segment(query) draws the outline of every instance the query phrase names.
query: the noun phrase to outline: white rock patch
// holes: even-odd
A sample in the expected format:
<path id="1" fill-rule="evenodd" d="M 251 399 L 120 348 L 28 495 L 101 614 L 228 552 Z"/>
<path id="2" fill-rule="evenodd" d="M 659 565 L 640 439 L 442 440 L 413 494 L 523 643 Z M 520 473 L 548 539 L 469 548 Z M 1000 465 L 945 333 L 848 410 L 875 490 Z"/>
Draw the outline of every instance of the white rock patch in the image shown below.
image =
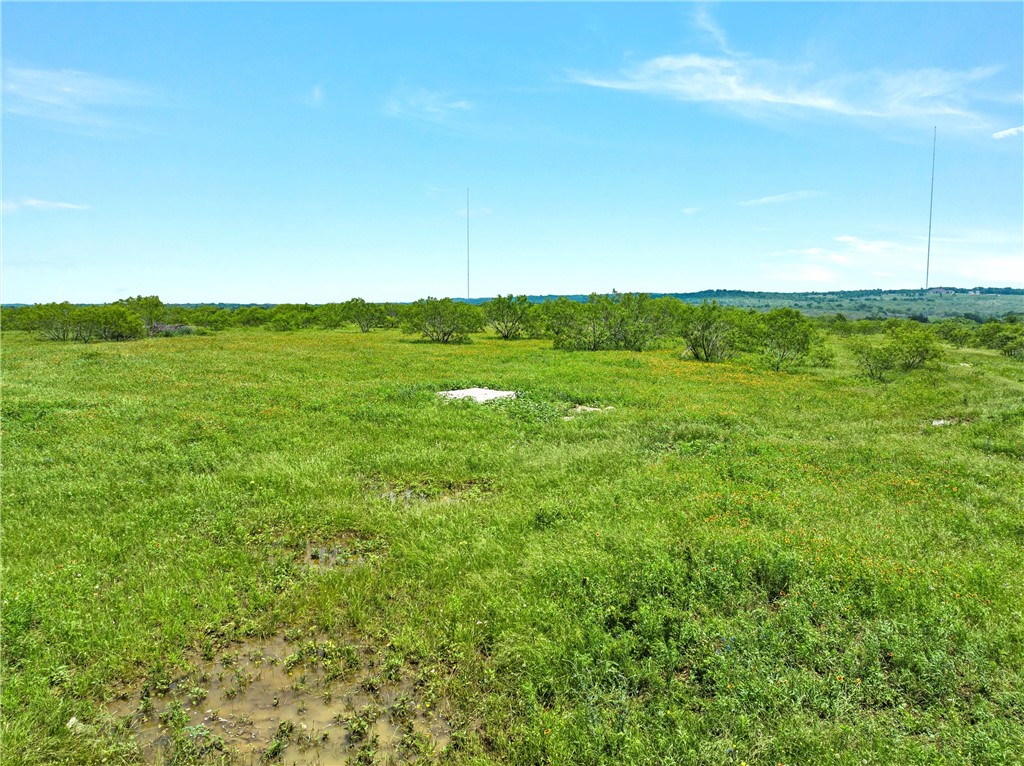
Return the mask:
<path id="1" fill-rule="evenodd" d="M 594 407 L 583 405 L 578 405 L 571 410 L 574 413 L 604 412 L 614 410 L 614 406 L 600 407 Z M 575 418 L 575 415 L 568 415 L 561 418 L 567 421 Z"/>
<path id="2" fill-rule="evenodd" d="M 438 395 L 446 398 L 453 399 L 469 398 L 482 403 L 495 399 L 510 398 L 516 398 L 516 391 L 503 391 L 484 388 L 470 388 L 466 389 L 456 390 L 438 392 Z"/>

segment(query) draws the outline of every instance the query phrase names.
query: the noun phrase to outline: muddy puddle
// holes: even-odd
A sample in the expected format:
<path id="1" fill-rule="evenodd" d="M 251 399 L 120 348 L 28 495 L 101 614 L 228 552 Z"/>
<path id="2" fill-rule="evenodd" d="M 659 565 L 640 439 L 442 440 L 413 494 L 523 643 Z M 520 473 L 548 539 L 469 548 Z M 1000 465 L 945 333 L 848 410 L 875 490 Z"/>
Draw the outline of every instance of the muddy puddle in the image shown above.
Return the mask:
<path id="1" fill-rule="evenodd" d="M 489 481 L 481 479 L 465 481 L 426 481 L 403 484 L 373 481 L 368 483 L 368 493 L 370 497 L 387 501 L 392 505 L 402 505 L 409 506 L 413 504 L 434 502 L 441 503 L 448 503 L 466 500 L 483 499 L 493 494 L 494 490 Z"/>
<path id="2" fill-rule="evenodd" d="M 395 658 L 384 660 L 373 649 L 327 640 L 291 642 L 281 638 L 258 643 L 238 644 L 209 660 L 195 659 L 192 671 L 167 684 L 149 684 L 107 707 L 119 719 L 128 718 L 146 763 L 211 760 L 242 764 L 393 764 L 431 761 L 450 741 L 450 729 L 445 719 L 446 705 L 435 697 L 429 684 L 418 678 L 418 673 Z"/>
<path id="3" fill-rule="evenodd" d="M 316 540 L 308 539 L 296 544 L 281 542 L 279 550 L 269 556 L 269 563 L 274 564 L 278 563 L 295 564 L 302 570 L 319 571 L 360 566 L 376 562 L 385 554 L 386 546 L 380 540 L 348 529 L 330 538 Z"/>

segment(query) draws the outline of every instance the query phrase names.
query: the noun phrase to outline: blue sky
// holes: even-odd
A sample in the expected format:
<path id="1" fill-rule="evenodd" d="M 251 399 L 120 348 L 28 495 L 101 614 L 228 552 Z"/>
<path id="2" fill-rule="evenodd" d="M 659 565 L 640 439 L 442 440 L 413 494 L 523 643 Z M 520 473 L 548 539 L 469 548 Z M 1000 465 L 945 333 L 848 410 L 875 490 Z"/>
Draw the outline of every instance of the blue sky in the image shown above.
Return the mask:
<path id="1" fill-rule="evenodd" d="M 465 294 L 466 188 L 470 187 L 471 294 L 619 291 L 683 292 L 703 289 L 806 290 L 921 287 L 924 280 L 933 125 L 938 131 L 930 284 L 1024 286 L 1024 4 L 800 4 L 332 4 L 27 4 L 3 3 L 3 300 L 101 302 L 136 294 L 159 294 L 165 301 L 324 302 L 350 299 L 397 300 Z"/>

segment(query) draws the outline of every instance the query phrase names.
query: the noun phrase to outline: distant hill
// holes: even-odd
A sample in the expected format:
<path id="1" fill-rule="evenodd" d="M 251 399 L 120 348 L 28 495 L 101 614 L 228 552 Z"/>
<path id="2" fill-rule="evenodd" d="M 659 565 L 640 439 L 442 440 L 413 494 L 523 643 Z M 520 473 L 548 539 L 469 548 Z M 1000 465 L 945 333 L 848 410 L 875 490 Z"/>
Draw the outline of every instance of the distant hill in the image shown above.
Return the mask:
<path id="1" fill-rule="evenodd" d="M 1013 288 L 977 287 L 971 288 L 938 287 L 926 289 L 913 289 L 889 290 L 877 289 L 842 291 L 786 292 L 775 292 L 720 289 L 683 293 L 650 292 L 653 297 L 671 296 L 687 302 L 700 302 L 704 300 L 717 300 L 721 301 L 733 299 L 758 300 L 767 300 L 850 299 L 868 297 L 897 296 L 902 297 L 923 297 L 931 295 L 979 295 L 1024 296 L 1024 288 Z M 589 296 L 585 294 L 565 294 L 527 295 L 530 302 L 541 302 L 562 297 L 578 301 L 586 301 Z M 491 297 L 470 299 L 454 298 L 455 300 L 477 304 L 489 301 Z"/>
<path id="2" fill-rule="evenodd" d="M 979 287 L 971 288 L 938 287 L 929 289 L 889 290 L 880 289 L 818 292 L 770 292 L 735 290 L 707 290 L 685 293 L 650 293 L 654 297 L 671 296 L 688 303 L 698 303 L 715 300 L 724 305 L 763 310 L 785 307 L 796 308 L 809 315 L 842 313 L 850 318 L 922 315 L 932 318 L 971 315 L 981 317 L 1000 316 L 1012 312 L 1024 312 L 1024 289 L 1016 288 Z M 564 296 L 553 295 L 528 295 L 530 302 L 541 302 Z M 576 301 L 587 301 L 588 295 L 576 294 L 563 297 Z M 484 303 L 491 298 L 457 299 L 474 304 Z"/>

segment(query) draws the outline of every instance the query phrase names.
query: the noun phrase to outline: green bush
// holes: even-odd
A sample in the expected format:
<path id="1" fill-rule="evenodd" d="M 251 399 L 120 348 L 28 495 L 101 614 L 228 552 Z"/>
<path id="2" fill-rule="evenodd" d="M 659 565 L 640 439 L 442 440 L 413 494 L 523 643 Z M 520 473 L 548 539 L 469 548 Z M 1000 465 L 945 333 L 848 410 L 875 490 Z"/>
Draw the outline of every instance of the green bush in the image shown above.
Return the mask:
<path id="1" fill-rule="evenodd" d="M 279 304 L 270 310 L 270 319 L 268 323 L 271 329 L 279 329 L 285 326 L 289 329 L 308 329 L 318 326 L 318 307 L 308 304 Z M 278 326 L 275 328 L 275 320 L 278 315 L 286 317 L 277 321 Z"/>
<path id="2" fill-rule="evenodd" d="M 930 329 L 915 322 L 907 321 L 890 327 L 886 332 L 887 340 L 884 348 L 891 356 L 895 365 L 904 372 L 919 368 L 929 361 L 940 359 L 943 355 L 942 349 L 935 335 Z"/>
<path id="3" fill-rule="evenodd" d="M 0 330 L 24 330 L 29 329 L 26 324 L 32 306 L 4 306 L 0 305 Z"/>
<path id="4" fill-rule="evenodd" d="M 839 336 L 846 336 L 850 334 L 851 330 L 851 324 L 844 314 L 838 312 L 832 317 L 823 318 L 824 325 L 835 334 Z"/>
<path id="5" fill-rule="evenodd" d="M 596 351 L 614 347 L 612 314 L 614 310 L 612 301 L 607 295 L 590 294 L 587 302 L 583 303 L 575 301 L 556 302 L 557 308 L 551 311 L 550 317 L 558 326 L 553 333 L 554 347 L 563 349 Z"/>
<path id="6" fill-rule="evenodd" d="M 539 306 L 541 318 L 540 322 L 541 330 L 540 335 L 552 339 L 555 348 L 569 348 L 569 336 L 574 333 L 580 307 L 579 303 L 563 296 L 552 300 L 547 300 Z"/>
<path id="7" fill-rule="evenodd" d="M 93 340 L 108 341 L 119 341 L 143 338 L 149 334 L 143 319 L 137 314 L 121 304 L 79 307 L 72 312 L 72 320 L 74 339 L 81 342 L 89 342 Z"/>
<path id="8" fill-rule="evenodd" d="M 702 303 L 687 319 L 681 333 L 687 344 L 687 350 L 697 360 L 707 362 L 716 362 L 725 360 L 735 353 L 739 334 L 735 317 L 715 301 Z"/>
<path id="9" fill-rule="evenodd" d="M 270 312 L 269 320 L 266 325 L 270 330 L 277 331 L 293 331 L 302 328 L 302 317 L 298 312 L 285 308 L 277 307 Z"/>
<path id="10" fill-rule="evenodd" d="M 441 343 L 466 342 L 470 333 L 482 331 L 484 326 L 483 314 L 479 307 L 466 303 L 456 302 L 449 298 L 439 299 L 427 297 L 405 307 L 402 323 L 403 331 L 412 334 L 419 334 L 432 341 Z"/>
<path id="11" fill-rule="evenodd" d="M 193 308 L 175 307 L 168 314 L 168 320 L 174 323 L 187 324 L 198 327 L 203 327 L 212 330 L 222 330 L 230 327 L 235 323 L 234 311 L 212 305 L 201 305 Z"/>
<path id="12" fill-rule="evenodd" d="M 969 320 L 958 319 L 944 321 L 936 325 L 935 331 L 938 336 L 950 343 L 957 348 L 961 348 L 972 345 L 975 340 L 975 335 L 974 331 L 975 323 Z"/>
<path id="13" fill-rule="evenodd" d="M 40 337 L 51 340 L 64 341 L 71 339 L 75 335 L 73 316 L 77 308 L 68 302 L 40 304 L 27 307 L 21 319 L 23 328 L 37 333 Z"/>
<path id="14" fill-rule="evenodd" d="M 875 318 L 865 318 L 848 323 L 846 330 L 846 334 L 855 335 L 874 335 L 884 332 L 885 326 L 882 320 Z"/>
<path id="15" fill-rule="evenodd" d="M 858 337 L 850 341 L 849 348 L 853 355 L 857 367 L 870 378 L 883 383 L 889 374 L 895 368 L 895 363 L 888 349 L 882 345 L 877 344 L 863 337 Z"/>
<path id="16" fill-rule="evenodd" d="M 664 300 L 658 301 L 643 293 L 627 293 L 619 294 L 614 292 L 611 298 L 613 306 L 610 316 L 612 321 L 611 336 L 613 347 L 633 351 L 643 351 L 667 334 L 671 327 L 671 315 Z"/>
<path id="17" fill-rule="evenodd" d="M 250 307 L 242 307 L 235 310 L 232 318 L 235 325 L 241 327 L 254 327 L 261 326 L 267 323 L 269 319 L 269 314 L 268 310 L 261 307 L 252 306 Z"/>
<path id="18" fill-rule="evenodd" d="M 354 298 L 342 304 L 344 320 L 356 323 L 361 332 L 365 333 L 376 327 L 383 327 L 387 325 L 387 315 L 381 305 L 367 302 L 361 298 Z"/>
<path id="19" fill-rule="evenodd" d="M 1000 350 L 1004 355 L 1014 359 L 1024 360 L 1024 333 L 1018 332 L 1015 336 L 1010 339 L 1004 344 Z"/>
<path id="20" fill-rule="evenodd" d="M 1014 346 L 1014 342 L 1024 338 L 1024 325 L 1017 323 L 1005 323 L 994 321 L 985 323 L 976 332 L 976 338 L 979 345 L 992 349 L 1002 351 L 1009 345 Z"/>
<path id="21" fill-rule="evenodd" d="M 813 342 L 803 362 L 810 367 L 830 369 L 836 366 L 837 357 L 835 352 L 828 346 L 820 341 Z"/>
<path id="22" fill-rule="evenodd" d="M 811 346 L 812 330 L 811 322 L 797 310 L 789 308 L 779 308 L 771 311 L 763 316 L 760 342 L 762 354 L 772 369 L 778 371 L 785 366 L 797 363 L 807 356 Z"/>
<path id="23" fill-rule="evenodd" d="M 382 322 L 381 326 L 385 328 L 397 328 L 401 326 L 405 309 L 405 305 L 397 303 L 383 303 L 378 305 L 382 312 Z"/>
<path id="24" fill-rule="evenodd" d="M 555 348 L 591 351 L 613 349 L 643 351 L 660 339 L 671 333 L 675 317 L 674 304 L 682 305 L 676 298 L 654 299 L 643 293 L 619 293 L 613 291 L 611 295 L 591 294 L 585 303 L 562 298 L 544 303 L 541 308 L 546 334 L 553 339 Z"/>
<path id="25" fill-rule="evenodd" d="M 517 339 L 531 333 L 535 322 L 536 310 L 530 303 L 524 294 L 516 297 L 511 294 L 505 297 L 500 296 L 486 303 L 482 307 L 485 319 L 500 337 L 507 340 Z"/>
<path id="26" fill-rule="evenodd" d="M 167 315 L 167 308 L 158 296 L 139 296 L 119 300 L 114 304 L 122 306 L 140 317 L 148 329 L 157 324 L 163 322 Z"/>

